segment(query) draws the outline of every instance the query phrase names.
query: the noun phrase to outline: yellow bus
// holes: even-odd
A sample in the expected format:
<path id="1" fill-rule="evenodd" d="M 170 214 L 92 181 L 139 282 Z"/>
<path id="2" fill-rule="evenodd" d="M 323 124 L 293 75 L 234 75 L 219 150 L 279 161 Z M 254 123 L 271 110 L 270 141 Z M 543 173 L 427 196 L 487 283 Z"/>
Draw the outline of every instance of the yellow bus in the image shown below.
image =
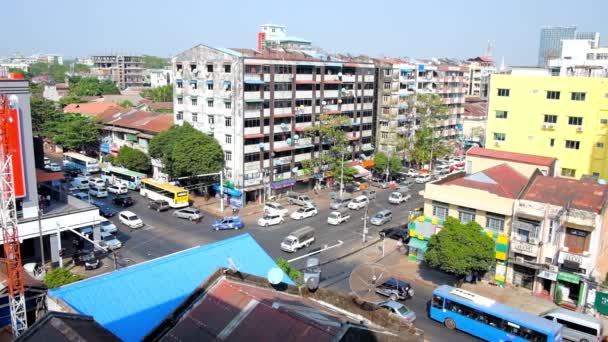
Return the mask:
<path id="1" fill-rule="evenodd" d="M 167 201 L 172 208 L 181 208 L 189 206 L 189 194 L 187 189 L 167 183 L 160 183 L 150 179 L 142 179 L 140 187 L 140 194 L 150 200 L 160 200 Z"/>

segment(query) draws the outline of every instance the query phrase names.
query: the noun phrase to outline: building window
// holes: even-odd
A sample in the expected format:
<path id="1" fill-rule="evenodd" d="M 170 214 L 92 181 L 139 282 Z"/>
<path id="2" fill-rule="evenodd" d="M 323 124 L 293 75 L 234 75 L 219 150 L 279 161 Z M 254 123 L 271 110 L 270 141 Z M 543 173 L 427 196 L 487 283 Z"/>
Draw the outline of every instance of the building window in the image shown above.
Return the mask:
<path id="1" fill-rule="evenodd" d="M 601 119 L 600 122 L 602 124 L 608 124 L 608 119 Z"/>
<path id="2" fill-rule="evenodd" d="M 191 81 L 190 84 L 191 84 L 191 88 L 195 90 L 198 89 L 198 83 L 195 81 Z"/>
<path id="3" fill-rule="evenodd" d="M 506 111 L 496 111 L 496 118 L 501 119 L 506 119 L 508 114 L 508 112 Z"/>
<path id="4" fill-rule="evenodd" d="M 209 90 L 213 90 L 213 83 L 207 83 L 207 89 Z"/>
<path id="5" fill-rule="evenodd" d="M 568 124 L 571 125 L 581 126 L 583 123 L 583 118 L 581 117 L 574 117 L 570 116 L 569 118 L 568 116 Z"/>
<path id="6" fill-rule="evenodd" d="M 505 141 L 506 139 L 506 134 L 504 133 L 494 133 L 494 140 L 497 141 Z"/>
<path id="7" fill-rule="evenodd" d="M 550 147 L 554 147 L 555 143 L 555 138 L 551 138 L 549 139 L 550 143 Z"/>
<path id="8" fill-rule="evenodd" d="M 571 95 L 571 100 L 574 101 L 585 101 L 586 97 L 586 93 L 584 92 L 572 92 Z"/>
<path id="9" fill-rule="evenodd" d="M 224 169 L 224 174 L 227 179 L 233 178 L 232 177 L 232 170 L 233 169 L 225 167 L 227 168 Z"/>
<path id="10" fill-rule="evenodd" d="M 231 71 L 231 65 L 227 64 L 225 65 L 224 66 L 224 72 L 226 73 L 230 73 Z"/>
<path id="11" fill-rule="evenodd" d="M 177 87 L 178 89 L 182 89 L 183 87 L 183 82 L 179 81 L 177 83 L 176 81 Z"/>
<path id="12" fill-rule="evenodd" d="M 560 92 L 558 91 L 547 91 L 546 94 L 546 98 L 548 99 L 555 100 L 559 100 L 560 98 Z"/>
<path id="13" fill-rule="evenodd" d="M 192 97 L 191 99 L 191 103 L 194 107 L 195 106 L 198 104 L 197 99 L 196 97 Z"/>
<path id="14" fill-rule="evenodd" d="M 389 135 L 389 133 L 387 132 L 381 132 L 381 138 L 384 139 L 388 139 Z"/>
<path id="15" fill-rule="evenodd" d="M 232 152 L 228 151 L 225 151 L 225 161 L 231 161 L 232 157 Z"/>
<path id="16" fill-rule="evenodd" d="M 225 120 L 225 126 L 227 127 L 231 127 L 232 119 L 230 117 L 226 117 Z"/>
<path id="17" fill-rule="evenodd" d="M 502 233 L 504 228 L 504 222 L 505 218 L 504 215 L 495 214 L 491 213 L 487 213 L 486 216 L 487 217 L 486 222 L 486 228 L 491 231 L 497 233 Z"/>
<path id="18" fill-rule="evenodd" d="M 510 89 L 506 89 L 500 88 L 498 90 L 498 96 L 505 97 L 509 97 L 510 95 Z"/>
<path id="19" fill-rule="evenodd" d="M 193 113 L 191 114 L 192 120 L 192 122 L 198 122 L 198 115 L 197 113 Z"/>
<path id="20" fill-rule="evenodd" d="M 207 67 L 207 72 L 211 73 L 212 71 L 213 73 L 213 66 L 212 64 L 208 64 Z"/>
<path id="21" fill-rule="evenodd" d="M 390 69 L 384 69 L 384 75 L 387 76 L 391 76 L 391 74 L 392 70 Z"/>
<path id="22" fill-rule="evenodd" d="M 459 207 L 459 219 L 461 223 L 466 224 L 475 221 L 475 214 L 476 210 L 471 208 L 461 207 Z"/>
<path id="23" fill-rule="evenodd" d="M 580 141 L 565 140 L 565 148 L 568 149 L 573 149 L 578 150 L 580 147 Z"/>
<path id="24" fill-rule="evenodd" d="M 225 135 L 225 141 L 227 144 L 231 144 L 232 142 L 232 136 L 230 135 Z"/>
<path id="25" fill-rule="evenodd" d="M 176 115 L 176 120 L 180 121 L 183 120 L 183 111 L 178 111 Z"/>
<path id="26" fill-rule="evenodd" d="M 231 109 L 231 102 L 224 102 L 225 108 L 227 109 Z"/>
<path id="27" fill-rule="evenodd" d="M 179 104 L 183 104 L 183 98 L 182 97 L 178 97 L 177 99 L 177 103 Z"/>
<path id="28" fill-rule="evenodd" d="M 449 204 L 441 202 L 435 201 L 433 201 L 433 216 L 439 219 L 444 220 L 447 218 L 448 214 Z"/>
<path id="29" fill-rule="evenodd" d="M 545 114 L 544 117 L 544 123 L 549 123 L 556 124 L 557 122 L 557 115 Z"/>
<path id="30" fill-rule="evenodd" d="M 588 250 L 589 238 L 589 232 L 577 229 L 571 228 L 566 228 L 566 234 L 564 242 L 564 246 L 567 247 L 570 253 L 582 253 Z"/>
<path id="31" fill-rule="evenodd" d="M 211 125 L 213 125 L 215 121 L 214 118 L 214 116 L 210 115 L 208 117 L 208 123 Z"/>
<path id="32" fill-rule="evenodd" d="M 208 100 L 207 102 L 207 106 L 210 107 L 210 108 L 214 106 L 214 101 L 212 100 Z"/>
<path id="33" fill-rule="evenodd" d="M 388 95 L 384 95 L 383 98 L 383 103 L 386 104 L 390 104 L 390 96 Z"/>
<path id="34" fill-rule="evenodd" d="M 575 169 L 567 168 L 561 168 L 561 176 L 566 177 L 575 177 L 576 171 Z"/>
<path id="35" fill-rule="evenodd" d="M 391 89 L 391 83 L 389 82 L 384 82 L 384 86 L 383 84 L 384 89 Z"/>
<path id="36" fill-rule="evenodd" d="M 597 142 L 596 145 L 597 148 L 604 148 L 604 143 L 600 142 Z"/>

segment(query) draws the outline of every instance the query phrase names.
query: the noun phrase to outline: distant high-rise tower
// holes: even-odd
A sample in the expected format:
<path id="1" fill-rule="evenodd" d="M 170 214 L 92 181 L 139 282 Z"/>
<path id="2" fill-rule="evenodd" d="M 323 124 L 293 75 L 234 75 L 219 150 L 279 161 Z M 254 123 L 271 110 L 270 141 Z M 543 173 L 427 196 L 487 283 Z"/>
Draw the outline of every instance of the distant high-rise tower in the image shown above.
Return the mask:
<path id="1" fill-rule="evenodd" d="M 576 27 L 574 26 L 556 26 L 554 27 L 546 27 L 541 29 L 539 49 L 538 60 L 538 66 L 544 67 L 548 65 L 548 60 L 555 58 L 559 58 L 561 55 L 561 41 L 564 39 L 575 39 Z"/>
<path id="2" fill-rule="evenodd" d="M 597 48 L 599 47 L 600 39 L 600 33 L 598 32 L 576 32 L 575 37 L 575 39 L 580 40 L 587 40 L 591 41 L 591 47 L 593 48 Z"/>

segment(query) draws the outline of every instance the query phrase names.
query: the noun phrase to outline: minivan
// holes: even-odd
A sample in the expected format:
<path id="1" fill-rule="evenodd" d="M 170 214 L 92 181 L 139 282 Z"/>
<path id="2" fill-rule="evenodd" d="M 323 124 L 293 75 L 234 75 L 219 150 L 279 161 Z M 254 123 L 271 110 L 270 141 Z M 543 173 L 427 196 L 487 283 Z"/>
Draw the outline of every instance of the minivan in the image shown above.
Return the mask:
<path id="1" fill-rule="evenodd" d="M 578 341 L 599 341 L 603 333 L 602 328 L 602 322 L 597 318 L 580 313 L 560 308 L 556 308 L 540 314 L 540 316 L 546 319 L 562 324 L 562 335 L 565 340 Z"/>
<path id="2" fill-rule="evenodd" d="M 342 196 L 344 197 L 339 197 L 334 199 L 330 204 L 330 208 L 336 210 L 341 208 L 346 207 L 351 200 L 351 197 L 349 196 Z"/>

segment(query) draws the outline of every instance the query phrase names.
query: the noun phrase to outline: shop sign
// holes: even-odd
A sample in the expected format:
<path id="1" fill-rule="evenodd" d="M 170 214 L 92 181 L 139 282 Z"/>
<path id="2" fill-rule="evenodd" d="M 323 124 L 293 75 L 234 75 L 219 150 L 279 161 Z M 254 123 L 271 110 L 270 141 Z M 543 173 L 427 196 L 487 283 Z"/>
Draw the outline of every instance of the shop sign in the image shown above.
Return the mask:
<path id="1" fill-rule="evenodd" d="M 553 281 L 556 281 L 557 279 L 557 273 L 548 271 L 546 270 L 541 270 L 537 275 L 538 277 L 546 279 Z"/>
<path id="2" fill-rule="evenodd" d="M 595 307 L 597 311 L 603 315 L 608 315 L 608 293 L 604 293 L 597 291 L 595 297 Z"/>
<path id="3" fill-rule="evenodd" d="M 229 202 L 231 206 L 239 208 L 243 207 L 242 206 L 242 201 L 240 197 L 230 197 L 230 198 Z"/>
<path id="4" fill-rule="evenodd" d="M 535 256 L 537 253 L 537 246 L 525 242 L 514 240 L 516 241 L 512 241 L 510 246 L 512 250 L 515 250 L 516 252 L 528 255 Z"/>
<path id="5" fill-rule="evenodd" d="M 110 154 L 110 144 L 106 143 L 102 143 L 101 145 L 100 143 L 100 152 L 108 154 L 109 152 Z"/>
<path id="6" fill-rule="evenodd" d="M 575 274 L 564 272 L 559 272 L 557 278 L 559 280 L 577 284 L 580 282 L 580 276 L 579 276 Z"/>

